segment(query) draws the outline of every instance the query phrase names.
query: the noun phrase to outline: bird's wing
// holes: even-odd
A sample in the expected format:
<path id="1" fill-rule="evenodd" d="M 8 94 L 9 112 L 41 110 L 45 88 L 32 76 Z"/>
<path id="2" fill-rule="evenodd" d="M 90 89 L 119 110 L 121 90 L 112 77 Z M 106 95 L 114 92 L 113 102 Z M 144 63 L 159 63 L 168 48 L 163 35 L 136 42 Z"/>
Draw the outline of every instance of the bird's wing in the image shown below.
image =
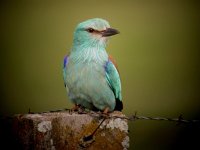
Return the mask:
<path id="1" fill-rule="evenodd" d="M 123 108 L 122 100 L 121 87 L 121 83 L 119 73 L 117 68 L 115 64 L 116 64 L 114 60 L 113 61 L 112 57 L 109 57 L 109 58 L 105 66 L 106 73 L 106 77 L 108 84 L 113 91 L 116 99 L 116 106 L 115 110 L 120 110 L 120 112 Z"/>
<path id="2" fill-rule="evenodd" d="M 66 74 L 68 61 L 68 57 L 67 54 L 64 58 L 63 70 L 63 74 L 64 84 L 66 88 Z"/>

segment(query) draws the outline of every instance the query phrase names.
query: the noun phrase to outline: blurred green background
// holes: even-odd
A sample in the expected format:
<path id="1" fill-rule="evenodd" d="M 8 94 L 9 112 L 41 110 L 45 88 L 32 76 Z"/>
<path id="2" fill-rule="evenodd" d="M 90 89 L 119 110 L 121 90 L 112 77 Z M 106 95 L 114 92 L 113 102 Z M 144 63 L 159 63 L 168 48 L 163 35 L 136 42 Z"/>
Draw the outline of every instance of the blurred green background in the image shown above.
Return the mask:
<path id="1" fill-rule="evenodd" d="M 199 61 L 200 55 L 200 6 L 198 1 L 190 0 L 165 0 L 161 1 L 157 0 L 128 0 L 120 1 L 114 0 L 110 1 L 106 0 L 97 1 L 89 0 L 68 0 L 64 1 L 45 0 L 41 1 L 33 0 L 27 0 L 9 1 L 0 2 L 0 67 L 0 81 L 1 85 L 0 94 L 0 111 L 1 115 L 10 115 L 16 113 L 27 113 L 29 109 L 34 112 L 38 112 L 63 108 L 69 108 L 73 105 L 68 101 L 62 77 L 62 65 L 65 54 L 69 52 L 72 45 L 73 35 L 74 30 L 77 24 L 87 19 L 96 17 L 103 18 L 109 21 L 112 27 L 118 29 L 121 33 L 113 37 L 110 41 L 107 48 L 109 54 L 112 54 L 118 63 L 122 82 L 122 90 L 124 106 L 123 112 L 127 115 L 130 115 L 137 111 L 139 115 L 150 116 L 173 117 L 178 117 L 181 113 L 185 119 L 196 119 L 200 117 L 200 65 Z M 194 137 L 200 126 L 177 125 L 171 122 L 147 121 L 137 121 L 129 123 L 130 131 L 131 145 L 130 149 L 140 150 L 147 149 L 174 149 L 179 146 L 190 147 L 198 143 L 197 138 Z"/>

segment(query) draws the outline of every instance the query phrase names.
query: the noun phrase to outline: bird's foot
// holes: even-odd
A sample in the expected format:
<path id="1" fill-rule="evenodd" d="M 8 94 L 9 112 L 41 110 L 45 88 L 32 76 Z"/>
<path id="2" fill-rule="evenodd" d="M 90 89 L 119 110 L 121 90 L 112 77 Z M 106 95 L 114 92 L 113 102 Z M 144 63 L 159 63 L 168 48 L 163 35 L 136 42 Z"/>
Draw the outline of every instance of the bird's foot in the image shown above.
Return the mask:
<path id="1" fill-rule="evenodd" d="M 82 105 L 76 104 L 75 103 L 74 107 L 72 107 L 69 111 L 70 115 L 71 114 L 76 111 L 78 111 L 81 106 Z"/>
<path id="2" fill-rule="evenodd" d="M 109 112 L 109 108 L 107 107 L 103 110 L 102 115 L 104 118 L 108 118 L 109 117 L 109 113 L 107 112 Z"/>
<path id="3" fill-rule="evenodd" d="M 121 115 L 123 113 L 120 111 L 113 111 L 112 114 L 115 115 Z"/>
<path id="4" fill-rule="evenodd" d="M 108 114 L 109 110 L 109 108 L 107 107 L 103 110 L 103 114 Z"/>

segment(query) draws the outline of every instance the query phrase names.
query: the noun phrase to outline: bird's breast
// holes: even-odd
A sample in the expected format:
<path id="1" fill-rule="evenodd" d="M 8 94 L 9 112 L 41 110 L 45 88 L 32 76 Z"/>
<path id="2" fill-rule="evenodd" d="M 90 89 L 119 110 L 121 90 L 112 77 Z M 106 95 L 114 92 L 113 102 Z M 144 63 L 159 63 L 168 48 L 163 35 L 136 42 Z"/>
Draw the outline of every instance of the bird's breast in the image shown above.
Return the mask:
<path id="1" fill-rule="evenodd" d="M 104 65 L 102 64 L 98 64 L 94 62 L 89 62 L 91 63 L 83 63 L 69 64 L 67 71 L 67 80 L 68 86 L 69 84 L 71 88 L 75 88 L 79 90 L 82 89 L 87 89 L 96 88 L 97 85 L 101 84 L 105 84 L 106 81 L 105 76 L 105 72 Z"/>

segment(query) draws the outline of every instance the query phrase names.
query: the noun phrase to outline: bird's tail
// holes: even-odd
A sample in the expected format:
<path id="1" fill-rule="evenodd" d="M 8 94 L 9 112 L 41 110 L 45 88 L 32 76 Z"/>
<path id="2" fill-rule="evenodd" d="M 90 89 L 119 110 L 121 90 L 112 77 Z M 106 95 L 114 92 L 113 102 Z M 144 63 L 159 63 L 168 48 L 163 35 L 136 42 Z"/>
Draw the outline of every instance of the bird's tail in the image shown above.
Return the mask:
<path id="1" fill-rule="evenodd" d="M 114 110 L 118 111 L 122 111 L 123 107 L 123 102 L 117 98 L 116 101 L 115 109 Z"/>

